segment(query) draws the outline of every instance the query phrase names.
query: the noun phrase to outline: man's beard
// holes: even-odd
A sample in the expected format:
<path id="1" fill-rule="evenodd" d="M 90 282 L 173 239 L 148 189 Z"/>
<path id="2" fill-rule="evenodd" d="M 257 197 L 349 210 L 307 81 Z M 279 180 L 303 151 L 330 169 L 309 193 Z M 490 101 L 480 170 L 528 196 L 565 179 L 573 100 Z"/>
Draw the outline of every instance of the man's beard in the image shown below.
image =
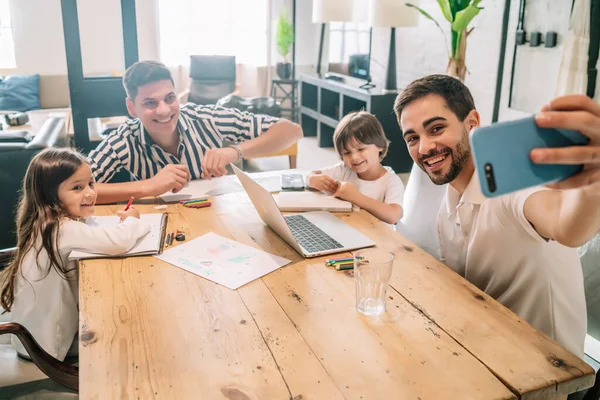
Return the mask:
<path id="1" fill-rule="evenodd" d="M 442 150 L 434 149 L 427 154 L 420 157 L 418 163 L 419 167 L 424 171 L 425 171 L 433 183 L 437 185 L 443 185 L 452 182 L 461 172 L 465 164 L 471 157 L 470 147 L 468 137 L 468 132 L 464 129 L 463 139 L 458 144 L 455 151 L 449 148 Z M 447 154 L 447 157 L 451 157 L 452 162 L 448 171 L 445 175 L 431 174 L 427 171 L 424 165 L 424 160 L 433 157 Z"/>

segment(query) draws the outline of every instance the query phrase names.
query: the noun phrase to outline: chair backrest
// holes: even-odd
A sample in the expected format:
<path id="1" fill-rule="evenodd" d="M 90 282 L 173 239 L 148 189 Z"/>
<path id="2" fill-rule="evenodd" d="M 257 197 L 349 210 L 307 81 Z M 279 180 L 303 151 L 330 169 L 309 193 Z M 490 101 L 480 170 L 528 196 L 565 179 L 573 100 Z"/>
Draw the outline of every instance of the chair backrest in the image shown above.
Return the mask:
<path id="1" fill-rule="evenodd" d="M 0 221 L 2 221 L 2 229 L 0 229 L 0 249 L 16 246 L 16 227 L 15 223 L 17 202 L 25 174 L 31 160 L 38 152 L 45 148 L 62 146 L 66 145 L 67 138 L 64 126 L 64 120 L 60 118 L 48 118 L 40 130 L 30 142 L 24 143 L 3 143 L 0 136 L 0 188 Z"/>
<path id="2" fill-rule="evenodd" d="M 198 104 L 216 104 L 219 99 L 233 92 L 236 86 L 236 67 L 235 56 L 201 55 L 192 55 L 190 58 L 190 79 L 191 77 L 190 92 L 188 98 L 190 102 Z"/>
<path id="3" fill-rule="evenodd" d="M 440 259 L 441 255 L 437 230 L 437 225 L 438 211 L 445 195 L 446 185 L 435 185 L 424 171 L 415 164 L 413 165 L 404 195 L 403 211 L 404 210 L 402 219 L 396 225 L 396 230 L 437 259 Z"/>

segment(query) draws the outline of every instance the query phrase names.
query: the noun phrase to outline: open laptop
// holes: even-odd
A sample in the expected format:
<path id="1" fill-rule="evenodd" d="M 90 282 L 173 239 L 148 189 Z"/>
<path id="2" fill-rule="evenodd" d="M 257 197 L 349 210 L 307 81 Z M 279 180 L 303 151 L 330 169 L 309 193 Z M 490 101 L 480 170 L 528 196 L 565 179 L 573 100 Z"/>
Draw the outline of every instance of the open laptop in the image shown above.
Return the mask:
<path id="1" fill-rule="evenodd" d="M 261 218 L 265 223 L 300 254 L 308 258 L 362 248 L 374 246 L 376 243 L 355 229 L 351 227 L 327 211 L 314 211 L 283 216 L 271 194 L 240 169 L 232 165 L 233 169 Z"/>

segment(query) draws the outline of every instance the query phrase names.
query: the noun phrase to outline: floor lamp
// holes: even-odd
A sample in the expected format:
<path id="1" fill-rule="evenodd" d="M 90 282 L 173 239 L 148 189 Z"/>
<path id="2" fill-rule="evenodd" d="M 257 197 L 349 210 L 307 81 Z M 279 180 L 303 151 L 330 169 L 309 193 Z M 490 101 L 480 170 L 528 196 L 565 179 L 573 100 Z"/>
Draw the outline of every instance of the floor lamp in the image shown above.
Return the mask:
<path id="1" fill-rule="evenodd" d="M 369 0 L 369 25 L 373 27 L 386 27 L 391 28 L 390 44 L 385 86 L 383 91 L 392 92 L 397 92 L 396 71 L 396 50 L 395 31 L 396 27 L 413 27 L 418 26 L 418 11 L 413 8 L 405 6 L 404 1 L 392 0 Z M 412 1 L 413 4 L 418 5 L 418 1 Z"/>
<path id="2" fill-rule="evenodd" d="M 327 22 L 338 21 L 353 21 L 353 7 L 348 7 L 347 0 L 313 0 L 312 17 L 312 23 L 321 23 L 319 50 L 316 70 L 318 75 L 321 76 L 321 67 L 324 44 L 326 25 Z"/>

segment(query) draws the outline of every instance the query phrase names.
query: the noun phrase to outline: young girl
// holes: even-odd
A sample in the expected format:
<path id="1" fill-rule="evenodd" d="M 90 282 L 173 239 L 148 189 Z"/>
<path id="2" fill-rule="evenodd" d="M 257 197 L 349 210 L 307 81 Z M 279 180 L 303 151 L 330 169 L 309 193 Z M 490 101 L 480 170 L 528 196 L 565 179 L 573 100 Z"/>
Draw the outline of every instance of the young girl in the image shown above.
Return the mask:
<path id="1" fill-rule="evenodd" d="M 73 250 L 117 255 L 130 249 L 140 237 L 149 232 L 150 227 L 139 220 L 139 212 L 132 208 L 119 214 L 122 222 L 116 226 L 104 228 L 89 226 L 77 219 L 93 215 L 96 196 L 92 172 L 85 158 L 74 150 L 53 148 L 42 151 L 33 158 L 26 173 L 17 215 L 17 249 L 15 258 L 0 276 L 0 305 L 7 312 L 12 310 L 12 321 L 25 325 L 44 350 L 61 361 L 68 355 L 75 355 L 77 350 L 78 314 L 78 274 L 76 261 L 68 261 L 69 253 Z M 29 357 L 19 341 L 13 337 L 11 342 L 19 354 Z"/>
<path id="2" fill-rule="evenodd" d="M 391 168 L 382 166 L 381 163 L 387 152 L 389 144 L 380 122 L 371 114 L 365 111 L 349 113 L 341 120 L 336 129 L 333 138 L 335 148 L 344 162 L 310 173 L 307 177 L 307 186 L 315 189 L 329 192 L 335 196 L 348 201 L 366 210 L 384 222 L 395 225 L 402 216 L 403 212 L 401 205 L 404 191 L 404 184 Z"/>

